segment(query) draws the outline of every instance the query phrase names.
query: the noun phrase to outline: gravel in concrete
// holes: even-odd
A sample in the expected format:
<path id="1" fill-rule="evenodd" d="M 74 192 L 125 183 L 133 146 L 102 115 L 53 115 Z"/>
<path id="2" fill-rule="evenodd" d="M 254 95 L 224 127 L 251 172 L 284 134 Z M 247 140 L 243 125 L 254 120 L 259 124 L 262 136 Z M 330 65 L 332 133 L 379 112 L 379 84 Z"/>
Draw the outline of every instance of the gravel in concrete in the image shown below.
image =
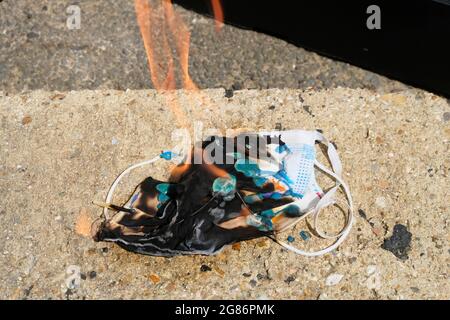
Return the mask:
<path id="1" fill-rule="evenodd" d="M 148 71 L 146 58 L 134 11 L 133 1 L 95 0 L 73 1 L 61 0 L 43 1 L 21 0 L 5 0 L 0 2 L 0 89 L 12 92 L 33 89 L 58 90 L 93 89 L 103 88 L 114 89 L 139 89 L 152 87 Z M 176 11 L 181 15 L 191 31 L 191 47 L 189 65 L 191 76 L 200 88 L 257 89 L 272 88 L 304 88 L 313 87 L 317 89 L 334 87 L 367 88 L 383 92 L 402 91 L 407 87 L 400 83 L 350 65 L 328 59 L 270 36 L 226 25 L 218 35 L 215 31 L 213 20 L 176 6 Z M 65 23 L 69 15 L 66 11 L 69 5 L 79 5 L 81 12 L 81 29 L 70 31 Z M 155 28 L 154 35 L 160 34 L 161 30 Z"/>

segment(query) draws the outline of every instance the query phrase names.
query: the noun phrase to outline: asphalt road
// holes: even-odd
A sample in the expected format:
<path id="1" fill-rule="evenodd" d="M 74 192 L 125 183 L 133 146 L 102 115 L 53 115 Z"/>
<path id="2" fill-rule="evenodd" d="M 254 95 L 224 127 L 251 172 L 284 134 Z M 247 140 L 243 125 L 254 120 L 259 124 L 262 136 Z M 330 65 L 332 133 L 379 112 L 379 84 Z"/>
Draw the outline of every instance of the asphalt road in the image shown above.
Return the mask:
<path id="1" fill-rule="evenodd" d="M 153 87 L 148 73 L 146 56 L 136 20 L 133 1 L 94 0 L 74 1 L 56 0 L 52 1 L 4 0 L 0 2 L 0 90 L 12 92 L 37 89 L 56 90 L 98 89 L 137 89 Z M 191 31 L 189 70 L 193 79 L 200 88 L 214 88 L 218 87 L 238 89 L 255 88 L 303 88 L 312 87 L 316 89 L 337 87 L 366 88 L 382 92 L 390 92 L 405 89 L 403 84 L 347 64 L 331 60 L 269 36 L 231 26 L 225 26 L 220 33 L 215 32 L 213 20 L 176 6 L 176 11 L 181 15 Z M 65 23 L 69 15 L 66 11 L 69 5 L 78 5 L 80 9 L 80 29 L 70 30 Z M 161 32 L 155 28 L 154 33 Z"/>

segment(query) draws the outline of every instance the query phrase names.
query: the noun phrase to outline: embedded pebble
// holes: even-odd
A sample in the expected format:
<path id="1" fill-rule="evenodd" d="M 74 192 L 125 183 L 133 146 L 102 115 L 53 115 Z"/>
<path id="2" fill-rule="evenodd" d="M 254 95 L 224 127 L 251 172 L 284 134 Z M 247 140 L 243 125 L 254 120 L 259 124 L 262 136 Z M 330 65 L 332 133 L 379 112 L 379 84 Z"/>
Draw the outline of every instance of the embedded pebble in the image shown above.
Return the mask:
<path id="1" fill-rule="evenodd" d="M 284 281 L 285 283 L 289 284 L 294 281 L 295 281 L 296 277 L 293 275 L 291 275 L 287 277 Z"/>
<path id="2" fill-rule="evenodd" d="M 207 265 L 203 264 L 200 268 L 200 271 L 203 272 L 207 272 L 212 270 L 212 268 Z"/>
<path id="3" fill-rule="evenodd" d="M 332 274 L 331 274 L 327 277 L 325 282 L 326 286 L 332 286 L 336 285 L 341 281 L 344 276 L 345 275 L 334 273 Z"/>
<path id="4" fill-rule="evenodd" d="M 450 112 L 445 112 L 443 115 L 443 121 L 445 122 L 450 121 Z"/>
<path id="5" fill-rule="evenodd" d="M 26 125 L 32 122 L 32 120 L 31 116 L 27 115 L 28 116 L 24 116 L 21 122 L 23 124 L 21 125 Z"/>
<path id="6" fill-rule="evenodd" d="M 376 265 L 369 265 L 366 270 L 367 274 L 370 275 L 376 272 L 377 268 Z"/>
<path id="7" fill-rule="evenodd" d="M 240 251 L 241 247 L 241 243 L 240 242 L 236 242 L 238 243 L 234 243 L 232 246 L 232 249 L 238 251 Z"/>
<path id="8" fill-rule="evenodd" d="M 380 273 L 375 265 L 369 265 L 366 270 L 367 275 L 369 276 L 366 281 L 366 285 L 368 289 L 373 290 L 379 290 L 381 287 L 381 277 Z"/>
<path id="9" fill-rule="evenodd" d="M 380 208 L 385 209 L 387 206 L 387 201 L 385 197 L 378 197 L 375 202 L 376 203 L 374 204 Z"/>
<path id="10" fill-rule="evenodd" d="M 225 271 L 224 271 L 220 268 L 216 266 L 215 265 L 214 270 L 219 276 L 224 277 L 225 273 Z"/>
<path id="11" fill-rule="evenodd" d="M 152 284 L 156 284 L 159 283 L 161 279 L 160 278 L 159 276 L 155 274 L 151 274 L 149 277 L 149 279 L 154 283 Z"/>

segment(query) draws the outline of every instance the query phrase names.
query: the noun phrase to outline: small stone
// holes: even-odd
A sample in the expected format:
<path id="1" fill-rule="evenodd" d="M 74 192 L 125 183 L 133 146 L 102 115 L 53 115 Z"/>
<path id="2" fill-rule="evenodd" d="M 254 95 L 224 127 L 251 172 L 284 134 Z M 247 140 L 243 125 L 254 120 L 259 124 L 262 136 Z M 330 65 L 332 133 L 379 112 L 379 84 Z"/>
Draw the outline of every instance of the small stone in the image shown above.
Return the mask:
<path id="1" fill-rule="evenodd" d="M 377 144 L 382 144 L 383 143 L 383 139 L 381 137 L 377 136 L 375 140 Z"/>
<path id="2" fill-rule="evenodd" d="M 232 249 L 238 251 L 240 251 L 241 247 L 241 243 L 237 242 L 239 243 L 235 243 L 232 245 Z"/>
<path id="3" fill-rule="evenodd" d="M 289 284 L 294 281 L 295 281 L 296 277 L 293 275 L 291 275 L 287 277 L 284 281 L 285 283 Z"/>
<path id="4" fill-rule="evenodd" d="M 32 122 L 32 120 L 31 116 L 27 115 L 23 117 L 22 122 L 21 120 L 22 125 L 26 125 Z"/>
<path id="5" fill-rule="evenodd" d="M 275 105 L 271 105 L 270 107 L 269 105 L 269 110 L 274 110 L 275 109 Z"/>
<path id="6" fill-rule="evenodd" d="M 208 272 L 212 270 L 212 268 L 207 265 L 203 264 L 200 268 L 200 271 L 203 272 Z"/>
<path id="7" fill-rule="evenodd" d="M 26 34 L 27 38 L 28 39 L 34 39 L 39 37 L 39 34 L 33 31 L 32 31 Z"/>
<path id="8" fill-rule="evenodd" d="M 224 271 L 220 268 L 216 266 L 215 265 L 214 270 L 219 276 L 224 277 L 225 273 L 225 271 Z"/>
<path id="9" fill-rule="evenodd" d="M 374 270 L 369 270 L 369 267 L 367 271 L 369 274 L 369 271 L 372 272 L 369 276 L 366 281 L 366 287 L 371 290 L 379 290 L 381 287 L 381 278 L 380 273 L 376 270 L 376 266 Z"/>
<path id="10" fill-rule="evenodd" d="M 96 278 L 97 274 L 95 271 L 90 271 L 88 274 L 89 279 L 93 279 Z"/>
<path id="11" fill-rule="evenodd" d="M 256 287 L 257 283 L 257 281 L 253 279 L 249 281 L 249 283 L 252 287 Z"/>
<path id="12" fill-rule="evenodd" d="M 238 82 L 236 82 L 232 85 L 231 89 L 234 90 L 240 90 L 242 89 L 242 85 Z"/>
<path id="13" fill-rule="evenodd" d="M 375 205 L 378 206 L 378 207 L 383 209 L 387 207 L 387 202 L 385 197 L 378 197 L 375 202 Z"/>
<path id="14" fill-rule="evenodd" d="M 376 265 L 369 265 L 366 270 L 367 274 L 370 275 L 374 274 L 375 273 L 377 269 Z"/>
<path id="15" fill-rule="evenodd" d="M 230 98 L 233 97 L 234 93 L 234 90 L 232 89 L 226 89 L 225 92 L 225 96 L 226 98 Z"/>
<path id="16" fill-rule="evenodd" d="M 85 250 L 86 255 L 95 255 L 96 253 L 96 252 L 95 248 L 87 248 L 89 249 Z"/>
<path id="17" fill-rule="evenodd" d="M 263 240 L 257 242 L 257 246 L 260 247 L 266 247 L 268 243 L 267 240 L 263 239 Z"/>
<path id="18" fill-rule="evenodd" d="M 326 286 L 332 286 L 336 285 L 341 281 L 344 276 L 341 274 L 340 274 L 335 273 L 331 274 L 327 277 L 325 282 Z"/>
<path id="19" fill-rule="evenodd" d="M 166 291 L 171 292 L 175 291 L 176 288 L 176 284 L 174 282 L 170 282 L 165 288 Z"/>
<path id="20" fill-rule="evenodd" d="M 159 283 L 161 279 L 160 278 L 159 276 L 155 274 L 152 274 L 149 276 L 150 280 L 154 283 L 152 284 L 156 284 Z"/>
<path id="21" fill-rule="evenodd" d="M 383 230 L 381 227 L 377 226 L 376 226 L 372 228 L 372 231 L 378 238 L 381 234 L 382 236 Z"/>
<path id="22" fill-rule="evenodd" d="M 328 297 L 326 293 L 322 293 L 316 298 L 319 300 L 328 300 Z"/>
<path id="23" fill-rule="evenodd" d="M 380 98 L 386 102 L 398 105 L 404 105 L 406 102 L 406 96 L 398 94 L 394 94 L 390 93 L 391 94 L 386 94 L 381 96 Z"/>
<path id="24" fill-rule="evenodd" d="M 111 142 L 113 146 L 114 145 L 116 145 L 120 142 L 115 138 L 113 137 Z"/>
<path id="25" fill-rule="evenodd" d="M 56 94 L 50 97 L 51 100 L 63 100 L 65 98 L 65 94 L 59 93 L 60 94 Z"/>
<path id="26" fill-rule="evenodd" d="M 417 293 L 421 290 L 419 288 L 415 287 L 410 287 L 410 288 L 413 292 Z"/>
<path id="27" fill-rule="evenodd" d="M 355 257 L 350 257 L 348 260 L 350 264 L 352 264 L 356 262 L 357 260 L 357 258 Z"/>
<path id="28" fill-rule="evenodd" d="M 380 180 L 379 180 L 378 184 L 381 189 L 386 189 L 388 188 L 390 184 L 388 180 L 382 179 Z"/>
<path id="29" fill-rule="evenodd" d="M 450 121 L 450 112 L 445 112 L 443 115 L 443 121 L 446 122 Z"/>
<path id="30" fill-rule="evenodd" d="M 367 216 L 364 210 L 362 209 L 358 209 L 358 214 L 359 212 L 360 217 L 366 220 L 367 220 Z"/>
<path id="31" fill-rule="evenodd" d="M 310 115 L 310 116 L 314 117 L 316 116 L 312 113 L 311 108 L 311 107 L 307 105 L 303 105 L 302 107 L 304 111 Z"/>
<path id="32" fill-rule="evenodd" d="M 242 275 L 245 277 L 251 277 L 251 273 L 243 273 Z"/>

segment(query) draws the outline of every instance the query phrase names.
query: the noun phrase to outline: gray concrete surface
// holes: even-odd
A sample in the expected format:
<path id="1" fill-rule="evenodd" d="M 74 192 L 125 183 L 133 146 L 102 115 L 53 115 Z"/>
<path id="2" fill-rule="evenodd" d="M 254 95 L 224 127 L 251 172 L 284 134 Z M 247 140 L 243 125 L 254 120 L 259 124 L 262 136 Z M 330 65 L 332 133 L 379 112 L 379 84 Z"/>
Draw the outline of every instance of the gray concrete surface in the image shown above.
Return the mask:
<path id="1" fill-rule="evenodd" d="M 408 90 L 393 94 L 379 94 L 368 90 L 338 88 L 319 91 L 305 90 L 247 90 L 235 92 L 233 98 L 226 98 L 223 90 L 209 90 L 198 93 L 177 93 L 167 97 L 150 90 L 124 92 L 111 90 L 58 92 L 34 91 L 13 95 L 0 91 L 0 298 L 5 299 L 179 298 L 360 299 L 449 299 L 449 177 L 450 107 L 446 100 L 422 91 Z M 333 254 L 310 259 L 287 252 L 271 241 L 260 239 L 242 243 L 215 256 L 192 256 L 161 258 L 131 254 L 112 244 L 98 243 L 80 235 L 84 231 L 75 228 L 81 217 L 87 224 L 100 215 L 100 209 L 92 205 L 92 200 L 102 200 L 110 184 L 119 172 L 131 164 L 152 157 L 162 149 L 171 148 L 170 134 L 176 126 L 167 104 L 178 102 L 191 120 L 201 120 L 207 128 L 248 128 L 253 130 L 272 129 L 277 122 L 284 128 L 321 129 L 337 146 L 343 165 L 345 178 L 351 189 L 356 208 L 354 229 L 344 244 Z M 163 178 L 167 173 L 164 164 L 134 172 L 120 187 L 117 201 L 123 200 L 141 179 L 149 175 Z M 302 222 L 297 228 L 282 235 L 293 234 L 297 239 L 295 244 L 310 249 L 325 245 L 325 241 L 315 238 L 305 242 L 298 238 L 298 231 L 308 229 Z M 325 229 L 340 227 L 339 215 L 324 214 Z M 80 282 L 72 289 L 67 289 L 71 268 L 80 268 Z M 331 182 L 321 177 L 324 188 Z"/>
<path id="2" fill-rule="evenodd" d="M 152 87 L 148 73 L 146 58 L 136 21 L 133 1 L 95 0 L 74 1 L 64 0 L 42 1 L 20 0 L 5 0 L 0 2 L 0 89 L 12 92 L 31 89 L 64 90 L 107 88 L 112 89 L 139 89 Z M 230 88 L 239 89 L 260 88 L 303 88 L 313 87 L 317 89 L 334 87 L 367 88 L 383 92 L 390 92 L 406 89 L 403 84 L 347 64 L 331 60 L 266 35 L 225 25 L 220 35 L 214 31 L 214 22 L 210 19 L 176 6 L 176 10 L 182 17 L 191 30 L 190 72 L 194 81 L 202 88 Z M 69 30 L 66 25 L 67 14 L 65 9 L 72 4 L 78 4 L 81 10 L 81 30 Z"/>

